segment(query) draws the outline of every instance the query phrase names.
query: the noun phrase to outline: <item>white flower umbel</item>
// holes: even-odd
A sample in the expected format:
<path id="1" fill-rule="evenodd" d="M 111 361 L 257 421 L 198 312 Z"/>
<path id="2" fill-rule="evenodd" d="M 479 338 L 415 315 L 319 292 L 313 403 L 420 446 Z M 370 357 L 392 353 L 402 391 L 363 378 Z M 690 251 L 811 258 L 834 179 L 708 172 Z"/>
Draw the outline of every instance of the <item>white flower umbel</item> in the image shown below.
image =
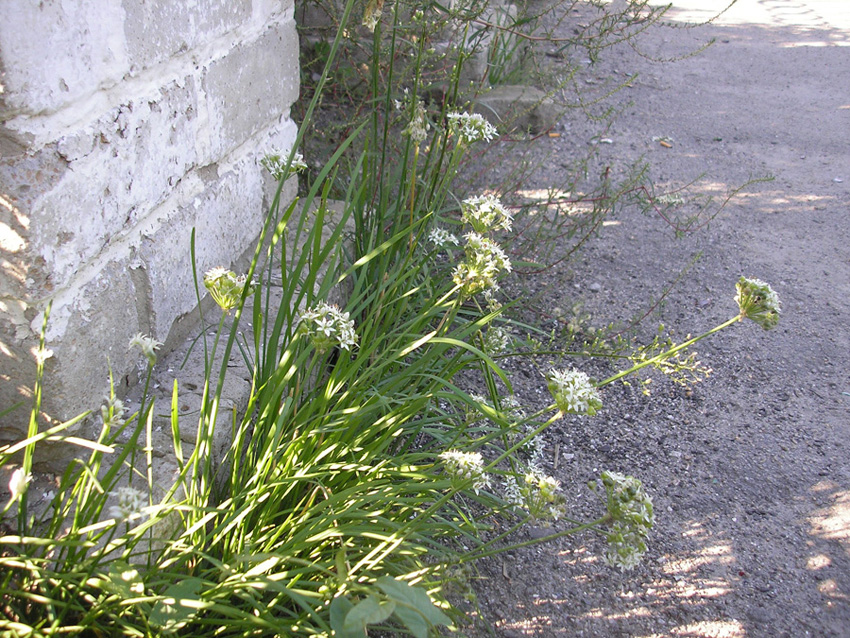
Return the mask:
<path id="1" fill-rule="evenodd" d="M 403 134 L 409 136 L 414 144 L 418 146 L 427 138 L 427 133 L 430 128 L 430 124 L 427 120 L 427 116 L 425 106 L 423 100 L 417 100 L 413 107 L 410 121 L 407 127 L 403 130 Z"/>
<path id="2" fill-rule="evenodd" d="M 445 246 L 450 244 L 455 245 L 459 245 L 459 240 L 455 235 L 441 228 L 437 227 L 430 229 L 428 237 L 429 241 L 438 246 Z"/>
<path id="3" fill-rule="evenodd" d="M 478 141 L 483 141 L 490 142 L 497 133 L 497 129 L 479 114 L 451 112 L 447 116 L 452 130 L 459 138 L 463 143 L 472 143 Z"/>
<path id="4" fill-rule="evenodd" d="M 466 452 L 455 450 L 449 450 L 439 455 L 444 462 L 446 472 L 451 476 L 453 484 L 459 487 L 468 481 L 472 481 L 471 485 L 476 494 L 490 485 L 490 479 L 483 470 L 484 464 L 481 454 L 477 452 Z"/>
<path id="5" fill-rule="evenodd" d="M 482 195 L 465 199 L 461 204 L 462 216 L 462 222 L 469 225 L 477 233 L 485 233 L 497 230 L 511 230 L 513 220 L 512 215 L 502 204 L 499 198 L 494 195 Z"/>
<path id="6" fill-rule="evenodd" d="M 475 232 L 466 234 L 465 261 L 457 265 L 452 274 L 454 282 L 461 287 L 462 295 L 470 296 L 480 292 L 497 288 L 497 279 L 504 272 L 508 274 L 511 270 L 511 263 L 499 245 Z"/>
<path id="7" fill-rule="evenodd" d="M 248 286 L 248 296 L 253 291 L 254 283 L 248 284 L 245 274 L 238 276 L 233 272 L 220 267 L 216 267 L 206 272 L 203 279 L 204 285 L 221 309 L 226 313 L 238 306 L 246 286 Z"/>
<path id="8" fill-rule="evenodd" d="M 600 399 L 596 388 L 586 374 L 577 370 L 559 370 L 552 368 L 547 377 L 547 385 L 559 411 L 565 413 L 593 415 L 603 406 Z"/>
<path id="9" fill-rule="evenodd" d="M 651 498 L 646 494 L 640 481 L 633 477 L 613 472 L 602 472 L 601 482 L 605 492 L 606 507 L 611 521 L 610 530 L 606 535 L 609 546 L 604 556 L 605 563 L 624 570 L 634 569 L 646 551 L 646 540 L 654 523 L 654 513 Z"/>
<path id="10" fill-rule="evenodd" d="M 773 328 L 778 323 L 780 316 L 780 301 L 777 294 L 770 285 L 758 279 L 741 277 L 736 286 L 737 293 L 735 299 L 739 306 L 740 318 L 749 318 L 766 330 Z"/>
<path id="11" fill-rule="evenodd" d="M 504 498 L 510 504 L 526 510 L 535 521 L 557 520 L 566 514 L 566 501 L 560 490 L 560 482 L 537 469 L 533 468 L 519 480 L 513 476 L 507 477 L 504 484 Z"/>
<path id="12" fill-rule="evenodd" d="M 134 337 L 131 338 L 128 345 L 128 349 L 139 348 L 147 359 L 151 366 L 156 363 L 156 350 L 162 346 L 162 343 L 157 341 L 153 337 L 146 336 L 141 333 L 137 333 Z"/>
<path id="13" fill-rule="evenodd" d="M 316 306 L 303 312 L 299 321 L 299 330 L 308 336 L 316 349 L 320 352 L 324 352 L 331 347 L 336 346 L 349 351 L 356 345 L 358 338 L 354 328 L 354 322 L 349 317 L 349 312 L 343 312 L 335 305 L 330 305 L 324 302 L 319 302 Z"/>
<path id="14" fill-rule="evenodd" d="M 122 401 L 114 397 L 104 397 L 104 403 L 101 407 L 101 414 L 104 425 L 108 427 L 119 427 L 124 424 L 124 418 L 126 409 Z"/>
<path id="15" fill-rule="evenodd" d="M 282 152 L 273 152 L 266 155 L 260 160 L 260 164 L 269 172 L 276 181 L 279 181 L 307 169 L 308 167 L 301 153 L 295 152 L 293 155 L 290 149 Z M 292 154 L 291 162 L 289 160 L 290 154 Z"/>
<path id="16" fill-rule="evenodd" d="M 509 331 L 501 327 L 493 326 L 489 326 L 483 336 L 483 351 L 488 355 L 493 356 L 501 354 L 507 351 L 513 342 L 513 338 Z"/>
<path id="17" fill-rule="evenodd" d="M 31 474 L 25 473 L 23 468 L 17 468 L 11 475 L 9 483 L 9 491 L 11 496 L 9 502 L 11 504 L 22 496 L 26 490 L 28 485 L 32 478 Z"/>
<path id="18" fill-rule="evenodd" d="M 109 508 L 108 513 L 109 517 L 114 519 L 118 522 L 135 520 L 142 516 L 142 509 L 145 505 L 144 500 L 144 494 L 135 488 L 129 487 L 120 487 L 111 495 L 117 502 Z"/>

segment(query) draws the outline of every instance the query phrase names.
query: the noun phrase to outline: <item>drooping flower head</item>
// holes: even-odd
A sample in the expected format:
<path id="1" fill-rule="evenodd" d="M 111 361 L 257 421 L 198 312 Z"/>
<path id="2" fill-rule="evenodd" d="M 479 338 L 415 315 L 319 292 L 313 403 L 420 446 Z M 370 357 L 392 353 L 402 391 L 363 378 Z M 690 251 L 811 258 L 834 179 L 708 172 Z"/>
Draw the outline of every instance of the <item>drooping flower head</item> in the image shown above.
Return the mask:
<path id="1" fill-rule="evenodd" d="M 239 305 L 244 289 L 248 285 L 248 295 L 253 291 L 253 283 L 248 284 L 245 275 L 238 276 L 233 272 L 217 266 L 205 273 L 203 280 L 205 286 L 213 298 L 224 312 L 228 312 Z"/>
<path id="2" fill-rule="evenodd" d="M 464 112 L 452 112 L 447 115 L 453 133 L 457 135 L 462 142 L 467 143 L 472 143 L 476 141 L 483 141 L 490 142 L 497 133 L 496 128 L 491 124 L 481 115 L 476 113 L 472 114 Z"/>
<path id="3" fill-rule="evenodd" d="M 358 338 L 354 328 L 354 322 L 349 317 L 349 312 L 343 312 L 335 305 L 330 305 L 324 302 L 319 302 L 316 306 L 303 312 L 299 321 L 299 331 L 308 336 L 316 349 L 320 352 L 324 352 L 335 345 L 349 351 L 356 345 Z"/>
<path id="4" fill-rule="evenodd" d="M 758 279 L 747 278 L 742 276 L 736 285 L 737 293 L 735 299 L 739 306 L 741 318 L 749 318 L 766 330 L 773 328 L 778 323 L 780 316 L 780 302 L 777 294 L 768 284 Z"/>
<path id="5" fill-rule="evenodd" d="M 131 338 L 128 345 L 128 349 L 139 348 L 147 359 L 150 365 L 154 365 L 157 359 L 155 351 L 162 346 L 162 343 L 149 336 L 146 336 L 141 333 L 137 333 L 134 337 Z"/>
<path id="6" fill-rule="evenodd" d="M 494 195 L 483 195 L 469 198 L 463 201 L 461 205 L 463 223 L 470 225 L 475 232 L 482 234 L 496 230 L 510 230 L 512 225 L 512 215 L 501 203 L 500 199 Z"/>
<path id="7" fill-rule="evenodd" d="M 608 513 L 611 518 L 610 530 L 606 535 L 609 546 L 604 556 L 605 563 L 623 570 L 630 570 L 636 566 L 646 551 L 646 540 L 654 523 L 654 513 L 651 498 L 646 494 L 640 481 L 633 477 L 606 471 L 601 474 L 601 482 L 605 492 L 605 500 Z"/>
<path id="8" fill-rule="evenodd" d="M 511 271 L 511 263 L 498 244 L 475 232 L 466 234 L 465 260 L 456 266 L 453 272 L 453 281 L 460 286 L 463 295 L 470 296 L 480 292 L 497 288 L 497 280 L 501 273 Z"/>
<path id="9" fill-rule="evenodd" d="M 446 472 L 451 476 L 453 483 L 459 487 L 468 481 L 472 481 L 472 487 L 476 493 L 489 486 L 490 482 L 489 476 L 484 472 L 484 463 L 481 454 L 477 452 L 466 452 L 455 450 L 448 450 L 438 456 L 444 461 Z"/>
<path id="10" fill-rule="evenodd" d="M 287 178 L 308 168 L 301 153 L 297 152 L 293 154 L 290 149 L 282 152 L 273 152 L 266 155 L 260 160 L 260 164 L 269 172 L 276 181 Z M 289 162 L 289 157 L 292 154 L 291 162 Z"/>
<path id="11" fill-rule="evenodd" d="M 547 385 L 558 409 L 563 413 L 567 413 L 593 415 L 603 406 L 596 388 L 586 374 L 577 370 L 559 370 L 552 367 L 547 378 Z"/>

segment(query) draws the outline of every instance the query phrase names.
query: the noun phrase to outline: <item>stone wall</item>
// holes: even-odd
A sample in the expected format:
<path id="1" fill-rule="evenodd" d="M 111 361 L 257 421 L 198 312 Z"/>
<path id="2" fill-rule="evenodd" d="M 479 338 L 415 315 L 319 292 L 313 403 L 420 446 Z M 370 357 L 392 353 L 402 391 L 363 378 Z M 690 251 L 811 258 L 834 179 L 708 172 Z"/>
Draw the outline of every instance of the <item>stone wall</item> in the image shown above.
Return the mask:
<path id="1" fill-rule="evenodd" d="M 257 162 L 269 150 L 290 148 L 297 132 L 288 112 L 299 91 L 298 45 L 292 0 L 3 0 L 0 4 L 0 356 L 0 411 L 18 401 L 30 402 L 36 348 L 46 305 L 53 302 L 46 338 L 53 355 L 47 361 L 43 410 L 48 418 L 63 420 L 87 409 L 97 409 L 107 393 L 109 366 L 122 388 L 133 382 L 141 358 L 126 348 L 130 337 L 140 332 L 165 342 L 164 352 L 187 336 L 196 304 L 190 258 L 190 233 L 195 228 L 198 274 L 214 266 L 232 266 L 255 245 L 272 186 Z M 0 418 L 0 441 L 18 438 L 26 427 L 27 408 Z"/>

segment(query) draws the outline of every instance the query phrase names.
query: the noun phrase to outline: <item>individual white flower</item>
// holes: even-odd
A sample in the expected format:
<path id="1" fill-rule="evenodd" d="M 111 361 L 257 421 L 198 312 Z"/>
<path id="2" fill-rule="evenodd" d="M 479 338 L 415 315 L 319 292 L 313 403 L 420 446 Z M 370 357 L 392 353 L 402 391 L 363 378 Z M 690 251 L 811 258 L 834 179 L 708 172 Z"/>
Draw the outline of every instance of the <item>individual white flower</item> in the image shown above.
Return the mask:
<path id="1" fill-rule="evenodd" d="M 736 285 L 737 293 L 735 299 L 739 306 L 741 318 L 749 318 L 766 330 L 773 328 L 778 323 L 780 316 L 780 302 L 777 294 L 768 284 L 758 279 L 748 278 L 742 276 Z"/>
<path id="2" fill-rule="evenodd" d="M 586 374 L 577 370 L 559 370 L 552 368 L 547 378 L 547 385 L 558 409 L 563 413 L 594 415 L 602 406 L 597 389 Z"/>
<path id="3" fill-rule="evenodd" d="M 459 240 L 455 235 L 441 228 L 435 227 L 430 229 L 428 237 L 428 240 L 438 246 L 444 246 L 450 244 L 459 245 Z"/>
<path id="4" fill-rule="evenodd" d="M 455 450 L 449 450 L 439 455 L 444 462 L 446 471 L 451 476 L 454 483 L 462 484 L 472 480 L 472 487 L 476 494 L 490 485 L 490 480 L 484 471 L 484 460 L 479 452 L 466 452 Z"/>
<path id="5" fill-rule="evenodd" d="M 11 496 L 9 503 L 10 504 L 21 497 L 26 490 L 28 484 L 32 478 L 31 474 L 25 473 L 23 469 L 19 467 L 11 475 L 9 483 L 9 489 Z"/>
<path id="6" fill-rule="evenodd" d="M 110 506 L 108 513 L 109 517 L 114 519 L 118 522 L 135 520 L 142 516 L 142 509 L 144 506 L 144 494 L 135 488 L 129 487 L 119 487 L 112 496 L 116 501 L 115 505 Z"/>
<path id="7" fill-rule="evenodd" d="M 233 272 L 220 267 L 216 267 L 206 272 L 202 281 L 212 297 L 225 313 L 237 307 L 241 301 L 244 289 L 248 286 L 247 294 L 251 294 L 254 284 L 248 284 L 245 274 L 238 276 Z"/>
<path id="8" fill-rule="evenodd" d="M 307 169 L 308 167 L 301 153 L 297 152 L 293 154 L 290 149 L 282 152 L 273 152 L 266 155 L 260 160 L 260 164 L 269 172 L 276 181 L 283 179 Z M 291 162 L 288 158 L 292 155 Z"/>
<path id="9" fill-rule="evenodd" d="M 453 281 L 460 286 L 462 294 L 468 296 L 497 287 L 497 278 L 504 272 L 509 273 L 511 269 L 511 263 L 498 244 L 475 232 L 466 234 L 465 260 L 456 266 L 452 274 Z"/>
<path id="10" fill-rule="evenodd" d="M 310 338 L 315 348 L 320 352 L 325 352 L 329 347 L 338 346 L 349 351 L 356 345 L 358 337 L 354 329 L 354 322 L 349 317 L 349 312 L 343 312 L 335 305 L 330 305 L 324 302 L 320 302 L 315 306 L 302 312 L 299 322 L 299 330 Z"/>
<path id="11" fill-rule="evenodd" d="M 138 333 L 130 339 L 128 349 L 132 349 L 136 347 L 140 349 L 151 365 L 156 364 L 156 350 L 162 346 L 162 343 L 149 336 L 146 336 L 141 333 Z"/>
<path id="12" fill-rule="evenodd" d="M 452 129 L 464 143 L 471 143 L 479 140 L 489 142 L 493 139 L 497 132 L 496 128 L 491 124 L 482 116 L 478 114 L 452 112 L 447 115 Z"/>
<path id="13" fill-rule="evenodd" d="M 461 204 L 462 221 L 472 227 L 475 232 L 483 234 L 495 230 L 510 230 L 512 226 L 512 215 L 502 204 L 499 198 L 494 195 L 482 195 L 465 199 Z"/>

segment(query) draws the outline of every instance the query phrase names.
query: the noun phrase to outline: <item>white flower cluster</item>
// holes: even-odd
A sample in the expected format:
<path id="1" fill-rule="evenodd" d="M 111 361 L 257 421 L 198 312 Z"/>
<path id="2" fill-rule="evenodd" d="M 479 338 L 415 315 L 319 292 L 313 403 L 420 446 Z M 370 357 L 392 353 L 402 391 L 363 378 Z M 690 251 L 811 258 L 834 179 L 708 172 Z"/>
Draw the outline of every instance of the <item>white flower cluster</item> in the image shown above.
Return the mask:
<path id="1" fill-rule="evenodd" d="M 501 327 L 495 326 L 489 326 L 483 336 L 483 351 L 490 356 L 498 355 L 507 351 L 513 342 L 513 337 L 509 331 Z"/>
<path id="2" fill-rule="evenodd" d="M 463 295 L 470 296 L 483 291 L 497 289 L 497 279 L 501 273 L 511 271 L 511 263 L 499 245 L 475 232 L 466 233 L 465 261 L 457 265 L 453 272 L 453 281 L 460 286 Z"/>
<path id="3" fill-rule="evenodd" d="M 515 476 L 508 476 L 505 481 L 504 492 L 505 500 L 512 505 L 525 509 L 533 519 L 538 521 L 550 519 L 557 520 L 566 514 L 566 504 L 564 496 L 560 492 L 560 482 L 536 469 L 532 469 L 523 476 L 522 482 L 518 482 Z"/>
<path id="4" fill-rule="evenodd" d="M 766 330 L 773 328 L 778 323 L 780 316 L 780 302 L 777 294 L 770 285 L 758 279 L 748 278 L 742 276 L 736 285 L 737 293 L 735 299 L 739 306 L 741 318 L 749 318 Z"/>
<path id="5" fill-rule="evenodd" d="M 136 347 L 140 349 L 151 365 L 156 364 L 156 350 L 162 346 L 162 343 L 149 336 L 146 336 L 141 333 L 137 333 L 134 337 L 131 338 L 128 345 L 128 349 L 132 349 Z"/>
<path id="6" fill-rule="evenodd" d="M 455 450 L 449 450 L 439 455 L 444 462 L 446 471 L 452 478 L 453 482 L 464 483 L 471 480 L 473 490 L 477 493 L 490 485 L 490 480 L 484 471 L 484 463 L 481 454 L 477 452 L 466 452 Z"/>
<path id="7" fill-rule="evenodd" d="M 315 348 L 320 352 L 325 352 L 328 348 L 336 346 L 349 351 L 356 345 L 358 338 L 354 328 L 354 322 L 349 317 L 349 313 L 340 311 L 338 306 L 320 302 L 314 307 L 302 312 L 299 323 L 299 329 L 310 338 Z"/>
<path id="8" fill-rule="evenodd" d="M 451 112 L 447 116 L 453 131 L 457 134 L 462 141 L 466 143 L 472 143 L 479 140 L 489 142 L 493 139 L 497 132 L 496 128 L 491 124 L 482 116 L 478 114 Z"/>
<path id="9" fill-rule="evenodd" d="M 552 368 L 547 378 L 548 387 L 558 409 L 563 413 L 594 415 L 602 406 L 597 390 L 587 375 L 577 370 L 559 370 Z"/>
<path id="10" fill-rule="evenodd" d="M 108 427 L 119 427 L 124 424 L 124 417 L 126 409 L 122 401 L 114 397 L 104 397 L 104 403 L 101 407 L 101 415 L 104 425 Z"/>
<path id="11" fill-rule="evenodd" d="M 228 312 L 239 305 L 246 285 L 248 285 L 248 294 L 250 294 L 254 286 L 253 282 L 249 285 L 245 275 L 238 276 L 233 272 L 221 267 L 216 267 L 206 272 L 203 279 L 204 285 L 216 302 L 224 312 Z"/>
<path id="12" fill-rule="evenodd" d="M 427 133 L 430 128 L 424 104 L 422 100 L 417 100 L 412 110 L 411 119 L 407 127 L 403 130 L 403 134 L 409 136 L 415 145 L 421 144 L 427 138 Z"/>
<path id="13" fill-rule="evenodd" d="M 503 206 L 499 198 L 494 195 L 482 195 L 465 199 L 461 204 L 462 216 L 462 221 L 472 227 L 475 232 L 484 233 L 495 230 L 511 230 L 513 218 L 511 213 Z"/>
<path id="14" fill-rule="evenodd" d="M 119 487 L 113 495 L 117 502 L 109 508 L 108 515 L 118 522 L 134 520 L 142 516 L 142 509 L 144 506 L 144 495 L 140 491 L 130 487 Z"/>
<path id="15" fill-rule="evenodd" d="M 654 523 L 654 515 L 652 501 L 643 489 L 642 483 L 636 478 L 613 472 L 602 472 L 601 481 L 606 493 L 605 497 L 608 513 L 613 521 L 610 530 L 606 535 L 609 546 L 604 556 L 605 563 L 624 570 L 632 569 L 637 565 L 647 549 L 645 542 Z"/>
<path id="16" fill-rule="evenodd" d="M 377 26 L 380 21 L 385 0 L 369 0 L 365 9 L 362 23 L 369 31 L 374 32 Z"/>
<path id="17" fill-rule="evenodd" d="M 307 169 L 308 167 L 301 153 L 295 152 L 292 156 L 291 162 L 288 161 L 292 151 L 288 150 L 283 152 L 277 152 L 268 154 L 261 159 L 260 163 L 272 176 L 275 180 L 279 181 Z"/>
<path id="18" fill-rule="evenodd" d="M 544 434 L 540 433 L 535 436 L 524 443 L 519 449 L 523 457 L 525 457 L 528 467 L 535 471 L 540 469 L 545 452 L 546 446 Z M 527 423 L 524 427 L 516 436 L 516 440 L 522 440 L 532 433 L 537 426 L 532 423 Z"/>
<path id="19" fill-rule="evenodd" d="M 459 245 L 459 240 L 455 235 L 439 227 L 434 227 L 429 231 L 428 240 L 438 246 L 444 246 L 450 244 Z"/>

